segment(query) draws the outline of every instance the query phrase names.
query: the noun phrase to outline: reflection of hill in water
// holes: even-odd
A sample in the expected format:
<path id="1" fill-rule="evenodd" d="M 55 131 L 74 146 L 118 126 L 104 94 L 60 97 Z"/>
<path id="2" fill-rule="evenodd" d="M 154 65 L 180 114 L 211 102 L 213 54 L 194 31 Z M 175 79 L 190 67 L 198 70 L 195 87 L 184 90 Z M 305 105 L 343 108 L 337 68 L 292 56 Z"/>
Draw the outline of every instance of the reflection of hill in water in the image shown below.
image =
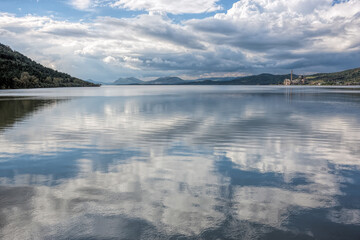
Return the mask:
<path id="1" fill-rule="evenodd" d="M 17 122 L 22 120 L 31 114 L 43 108 L 54 104 L 60 101 L 64 101 L 65 100 L 53 99 L 39 99 L 19 98 L 15 98 L 7 97 L 5 98 L 0 98 L 0 130 L 4 129 L 11 126 Z"/>

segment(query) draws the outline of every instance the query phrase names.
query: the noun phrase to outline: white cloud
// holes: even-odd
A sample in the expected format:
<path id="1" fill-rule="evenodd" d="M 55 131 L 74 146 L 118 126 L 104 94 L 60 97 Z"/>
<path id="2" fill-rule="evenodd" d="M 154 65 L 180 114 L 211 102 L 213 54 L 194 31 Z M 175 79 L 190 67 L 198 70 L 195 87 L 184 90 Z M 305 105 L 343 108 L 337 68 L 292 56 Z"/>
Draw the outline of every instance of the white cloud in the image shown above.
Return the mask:
<path id="1" fill-rule="evenodd" d="M 217 45 L 225 45 L 239 49 L 244 53 L 249 54 L 256 52 L 257 57 L 262 56 L 262 62 L 260 58 L 256 61 L 267 68 L 298 68 L 315 66 L 319 72 L 319 67 L 334 65 L 338 67 L 343 61 L 329 62 L 335 57 L 340 58 L 347 55 L 359 57 L 360 49 L 360 32 L 355 30 L 360 24 L 360 2 L 352 0 L 333 5 L 331 0 L 312 1 L 304 0 L 289 1 L 281 0 L 274 1 L 258 0 L 242 0 L 237 2 L 225 13 L 220 13 L 211 18 L 196 20 L 189 20 L 186 24 L 193 27 L 194 31 L 202 33 L 203 41 Z M 355 58 L 348 56 L 351 61 L 345 61 L 348 67 Z"/>
<path id="2" fill-rule="evenodd" d="M 264 187 L 234 187 L 234 204 L 235 214 L 238 219 L 254 222 L 271 226 L 279 229 L 283 228 L 284 223 L 289 216 L 288 212 L 291 207 L 312 208 L 321 208 L 334 206 L 335 202 L 332 197 L 317 195 L 310 193 L 298 192 L 290 191 L 278 188 Z"/>
<path id="3" fill-rule="evenodd" d="M 223 9 L 222 7 L 216 3 L 220 0 L 180 0 L 176 1 L 166 0 L 118 0 L 111 4 L 112 7 L 123 8 L 131 10 L 144 10 L 150 12 L 164 12 L 176 14 L 189 13 L 197 13 L 212 12 Z"/>
<path id="4" fill-rule="evenodd" d="M 360 39 L 360 33 L 350 30 L 360 25 L 360 19 L 358 15 L 360 12 L 360 2 L 352 0 L 338 4 L 333 5 L 331 0 L 322 0 L 318 1 L 304 0 L 285 1 L 285 0 L 270 1 L 262 0 L 241 0 L 234 4 L 232 8 L 225 13 L 216 14 L 214 18 L 225 24 L 236 25 L 233 31 L 232 37 L 239 40 L 228 38 L 225 41 L 240 48 L 258 47 L 256 43 L 266 48 L 281 48 L 281 45 L 290 47 L 291 50 L 302 51 L 346 51 L 356 42 Z M 307 45 L 302 47 L 302 43 Z M 357 50 L 360 50 L 359 45 Z"/>
<path id="5" fill-rule="evenodd" d="M 116 63 L 117 61 L 114 57 L 110 56 L 105 57 L 103 60 L 105 63 Z"/>
<path id="6" fill-rule="evenodd" d="M 92 0 L 70 0 L 70 4 L 75 8 L 79 10 L 89 10 L 90 6 L 91 8 Z"/>

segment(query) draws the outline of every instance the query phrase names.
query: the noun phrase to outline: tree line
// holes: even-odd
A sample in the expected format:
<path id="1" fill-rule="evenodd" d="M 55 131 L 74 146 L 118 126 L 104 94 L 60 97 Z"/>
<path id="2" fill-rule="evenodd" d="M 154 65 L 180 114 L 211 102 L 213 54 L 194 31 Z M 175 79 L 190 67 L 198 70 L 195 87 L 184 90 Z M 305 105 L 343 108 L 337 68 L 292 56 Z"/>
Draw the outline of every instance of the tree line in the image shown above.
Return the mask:
<path id="1" fill-rule="evenodd" d="M 90 83 L 61 72 L 43 66 L 18 52 L 12 50 L 10 47 L 0 44 L 0 89 L 34 88 L 59 87 L 78 87 L 99 86 L 98 84 Z"/>

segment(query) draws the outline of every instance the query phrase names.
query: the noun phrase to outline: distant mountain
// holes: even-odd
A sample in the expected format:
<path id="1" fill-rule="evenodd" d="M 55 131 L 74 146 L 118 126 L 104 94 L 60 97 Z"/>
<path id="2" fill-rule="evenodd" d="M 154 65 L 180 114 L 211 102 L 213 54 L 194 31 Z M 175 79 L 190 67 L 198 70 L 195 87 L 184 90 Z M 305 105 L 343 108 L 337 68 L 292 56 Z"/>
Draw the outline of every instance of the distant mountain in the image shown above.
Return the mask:
<path id="1" fill-rule="evenodd" d="M 142 84 L 145 82 L 143 81 L 133 77 L 128 77 L 130 78 L 120 78 L 112 83 L 112 85 L 125 85 L 138 84 Z"/>
<path id="2" fill-rule="evenodd" d="M 145 82 L 142 84 L 151 85 L 170 85 L 175 84 L 173 85 L 179 84 L 183 84 L 189 82 L 177 77 L 163 77 L 150 81 Z"/>
<path id="3" fill-rule="evenodd" d="M 155 80 L 149 81 L 142 81 L 138 79 L 134 78 L 120 78 L 112 84 L 132 84 L 155 85 L 282 85 L 285 79 L 289 79 L 291 78 L 290 74 L 278 75 L 264 73 L 262 74 L 249 76 L 239 77 L 222 77 L 202 78 L 194 80 L 184 80 L 178 77 L 162 77 Z M 303 76 L 305 80 L 305 85 L 360 85 L 360 68 L 352 69 L 340 72 L 330 73 L 322 73 L 311 75 Z M 299 75 L 293 74 L 293 79 L 299 78 Z"/>
<path id="4" fill-rule="evenodd" d="M 20 53 L 12 50 L 10 47 L 0 44 L 0 89 L 33 88 L 58 87 L 78 87 L 99 86 L 99 85 L 82 80 L 46 67 L 39 64 Z"/>
<path id="5" fill-rule="evenodd" d="M 105 85 L 109 83 L 107 83 L 98 81 L 91 79 L 86 79 L 86 81 L 91 83 Z"/>
<path id="6" fill-rule="evenodd" d="M 201 78 L 193 80 L 193 81 L 197 82 L 204 81 L 230 81 L 238 77 L 211 77 L 209 78 Z"/>
<path id="7" fill-rule="evenodd" d="M 216 81 L 210 80 L 198 81 L 190 83 L 186 83 L 188 84 L 195 85 L 273 85 L 282 84 L 283 82 L 286 78 L 290 78 L 290 74 L 284 75 L 279 75 L 267 74 L 266 73 L 262 74 L 236 78 L 229 81 Z M 293 75 L 294 79 L 298 75 Z"/>

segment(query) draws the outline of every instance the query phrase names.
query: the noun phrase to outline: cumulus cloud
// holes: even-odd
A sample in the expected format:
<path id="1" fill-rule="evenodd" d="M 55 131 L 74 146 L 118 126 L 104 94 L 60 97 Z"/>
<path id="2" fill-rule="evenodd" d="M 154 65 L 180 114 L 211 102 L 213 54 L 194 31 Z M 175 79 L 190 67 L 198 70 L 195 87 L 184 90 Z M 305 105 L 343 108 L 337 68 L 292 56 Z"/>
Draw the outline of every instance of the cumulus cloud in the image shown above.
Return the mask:
<path id="1" fill-rule="evenodd" d="M 236 47 L 252 50 L 257 50 L 262 51 L 270 49 L 278 49 L 287 48 L 291 50 L 305 50 L 305 46 L 320 49 L 326 51 L 332 50 L 341 51 L 346 50 L 357 42 L 358 37 L 355 38 L 353 28 L 359 25 L 360 21 L 358 17 L 360 10 L 360 3 L 356 1 L 350 1 L 339 4 L 333 5 L 331 0 L 316 1 L 316 3 L 311 3 L 311 1 L 285 1 L 243 0 L 234 4 L 232 8 L 225 13 L 216 14 L 213 18 L 209 18 L 201 20 L 192 20 L 187 23 L 197 30 L 208 33 L 209 40 L 217 44 L 227 44 Z"/>
<path id="2" fill-rule="evenodd" d="M 89 10 L 90 6 L 91 8 L 92 1 L 90 0 L 70 0 L 70 2 L 69 3 L 75 8 L 79 10 Z"/>
<path id="3" fill-rule="evenodd" d="M 334 5 L 332 0 L 312 1 L 288 1 L 242 0 L 234 4 L 232 8 L 225 13 L 216 14 L 213 18 L 209 18 L 197 20 L 188 20 L 187 25 L 192 27 L 194 31 L 202 32 L 203 41 L 209 42 L 215 45 L 225 45 L 239 49 L 245 52 L 258 52 L 259 55 L 263 54 L 266 63 L 273 54 L 285 54 L 295 56 L 295 58 L 289 58 L 277 59 L 277 63 L 273 61 L 269 66 L 281 65 L 283 64 L 287 66 L 289 62 L 293 62 L 294 68 L 302 68 L 303 64 L 295 65 L 296 62 L 302 63 L 308 61 L 312 63 L 307 65 L 314 65 L 314 61 L 310 61 L 314 56 L 314 52 L 317 53 L 315 65 L 326 65 L 328 59 L 324 58 L 320 59 L 322 54 L 329 55 L 336 55 L 339 57 L 347 55 L 358 55 L 360 48 L 359 40 L 360 34 L 355 30 L 360 24 L 360 3 L 357 1 L 352 1 L 342 2 Z M 350 61 L 346 61 L 345 65 L 350 63 Z M 340 60 L 336 63 L 341 64 Z"/>
<path id="4" fill-rule="evenodd" d="M 131 10 L 143 10 L 151 12 L 164 12 L 176 14 L 189 13 L 195 13 L 212 12 L 223 9 L 216 3 L 220 0 L 181 0 L 177 1 L 163 0 L 139 0 L 135 1 L 131 0 L 118 0 L 110 4 L 110 6 L 118 8 L 123 8 Z"/>

